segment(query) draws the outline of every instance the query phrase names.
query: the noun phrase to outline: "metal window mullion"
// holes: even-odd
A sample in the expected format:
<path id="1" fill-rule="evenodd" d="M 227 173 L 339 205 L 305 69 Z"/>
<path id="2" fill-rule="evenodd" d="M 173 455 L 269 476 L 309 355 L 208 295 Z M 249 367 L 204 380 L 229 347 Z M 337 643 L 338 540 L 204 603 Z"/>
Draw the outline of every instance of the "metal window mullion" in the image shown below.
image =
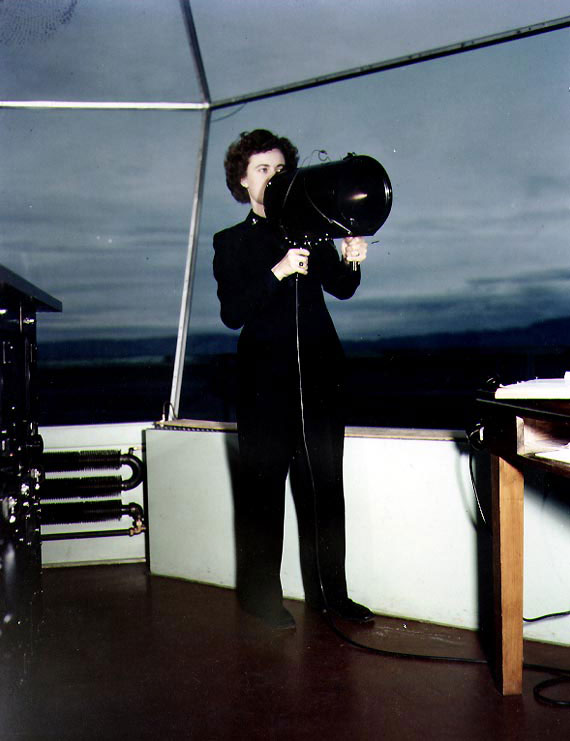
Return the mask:
<path id="1" fill-rule="evenodd" d="M 211 112 L 211 101 L 207 79 L 190 4 L 190 0 L 179 0 L 195 70 L 206 109 L 202 121 L 202 133 L 197 165 L 186 261 L 183 283 L 177 340 L 173 370 L 169 408 L 166 416 L 169 420 L 178 417 L 183 376 L 192 299 L 192 292 L 198 243 L 199 226 L 204 185 Z"/>
<path id="2" fill-rule="evenodd" d="M 192 287 L 194 277 L 200 218 L 204 185 L 211 111 L 207 110 L 203 116 L 201 144 L 198 154 L 198 158 L 187 253 L 183 284 L 176 349 L 174 363 L 168 419 L 172 419 L 178 416 L 185 357 L 192 296 Z"/>
<path id="3" fill-rule="evenodd" d="M 174 102 L 151 102 L 129 101 L 121 102 L 99 101 L 27 100 L 19 101 L 0 101 L 0 109 L 60 110 L 109 110 L 114 111 L 133 110 L 156 111 L 199 111 L 208 109 L 210 104 L 202 102 L 198 103 Z"/>

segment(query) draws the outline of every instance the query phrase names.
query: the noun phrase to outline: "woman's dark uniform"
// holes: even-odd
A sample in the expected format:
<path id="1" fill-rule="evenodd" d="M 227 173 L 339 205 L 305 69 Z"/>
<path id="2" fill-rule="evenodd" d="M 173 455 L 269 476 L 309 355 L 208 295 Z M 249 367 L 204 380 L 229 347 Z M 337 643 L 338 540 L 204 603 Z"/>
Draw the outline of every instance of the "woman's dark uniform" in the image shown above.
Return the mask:
<path id="1" fill-rule="evenodd" d="M 242 329 L 238 343 L 238 392 L 237 415 L 242 482 L 236 495 L 237 591 L 241 605 L 250 612 L 269 618 L 283 608 L 280 575 L 283 541 L 285 482 L 289 469 L 299 528 L 302 573 L 307 604 L 323 607 L 315 545 L 318 533 L 318 563 L 328 605 L 341 604 L 347 597 L 345 574 L 345 529 L 342 461 L 344 436 L 342 389 L 345 357 L 323 297 L 323 289 L 339 299 L 351 298 L 360 283 L 360 272 L 343 262 L 332 241 L 317 242 L 311 249 L 308 275 L 291 275 L 279 281 L 271 270 L 289 249 L 277 228 L 251 211 L 245 221 L 214 235 L 214 272 L 218 285 L 222 322 L 232 329 Z M 298 333 L 296 322 L 298 303 Z"/>

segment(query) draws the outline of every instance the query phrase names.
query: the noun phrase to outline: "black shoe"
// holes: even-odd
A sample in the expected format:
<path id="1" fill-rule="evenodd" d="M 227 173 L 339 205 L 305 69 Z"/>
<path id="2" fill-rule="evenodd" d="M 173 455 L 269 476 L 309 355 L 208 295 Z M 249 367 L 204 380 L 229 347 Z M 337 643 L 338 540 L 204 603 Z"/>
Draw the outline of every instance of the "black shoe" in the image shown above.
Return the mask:
<path id="1" fill-rule="evenodd" d="M 246 606 L 242 605 L 244 611 L 260 620 L 267 626 L 276 630 L 291 630 L 296 628 L 296 624 L 294 619 L 290 612 L 283 606 L 271 611 L 261 611 L 254 609 L 250 609 Z"/>
<path id="2" fill-rule="evenodd" d="M 347 597 L 340 600 L 331 600 L 330 604 L 325 605 L 324 601 L 321 597 L 316 600 L 309 598 L 305 598 L 306 605 L 312 609 L 322 613 L 328 610 L 332 614 L 342 619 L 363 624 L 372 622 L 375 616 L 368 608 L 353 601 Z"/>
<path id="3" fill-rule="evenodd" d="M 328 608 L 330 613 L 342 619 L 362 624 L 374 622 L 374 614 L 365 606 L 357 603 L 348 598 L 344 600 L 331 604 Z"/>
<path id="4" fill-rule="evenodd" d="M 276 630 L 291 630 L 296 628 L 296 624 L 293 615 L 283 606 L 280 611 L 275 614 L 260 616 L 265 623 Z"/>

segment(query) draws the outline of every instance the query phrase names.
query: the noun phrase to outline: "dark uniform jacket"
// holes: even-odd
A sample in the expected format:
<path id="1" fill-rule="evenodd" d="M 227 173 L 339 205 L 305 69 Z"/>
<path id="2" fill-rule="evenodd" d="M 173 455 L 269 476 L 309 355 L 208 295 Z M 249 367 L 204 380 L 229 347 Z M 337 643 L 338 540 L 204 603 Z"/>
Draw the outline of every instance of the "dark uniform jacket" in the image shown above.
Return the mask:
<path id="1" fill-rule="evenodd" d="M 320 241 L 311 248 L 308 276 L 293 275 L 279 281 L 270 270 L 286 253 L 288 246 L 276 226 L 250 212 L 246 220 L 214 235 L 214 274 L 217 280 L 222 322 L 232 329 L 242 328 L 238 345 L 239 386 L 238 419 L 239 425 L 239 407 L 246 403 L 260 408 L 260 413 L 270 405 L 274 414 L 285 411 L 299 382 L 298 373 L 298 353 L 301 361 L 303 391 L 306 403 L 324 396 L 329 403 L 343 377 L 343 354 L 336 331 L 324 300 L 323 289 L 337 298 L 346 299 L 353 295 L 360 282 L 360 274 L 342 261 L 332 241 Z"/>

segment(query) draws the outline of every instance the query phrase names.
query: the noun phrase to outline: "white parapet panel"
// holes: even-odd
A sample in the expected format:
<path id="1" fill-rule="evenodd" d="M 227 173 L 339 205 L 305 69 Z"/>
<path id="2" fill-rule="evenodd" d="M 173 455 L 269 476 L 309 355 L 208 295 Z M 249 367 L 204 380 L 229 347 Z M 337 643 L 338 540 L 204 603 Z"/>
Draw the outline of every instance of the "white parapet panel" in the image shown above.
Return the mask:
<path id="1" fill-rule="evenodd" d="M 155 430 L 146 431 L 150 568 L 153 573 L 231 587 L 235 585 L 235 568 L 232 491 L 232 471 L 237 461 L 237 436 L 231 433 L 184 430 Z"/>
<path id="2" fill-rule="evenodd" d="M 347 514 L 347 572 L 351 596 L 368 604 L 374 611 L 469 627 L 477 626 L 474 508 L 466 464 L 454 440 L 383 439 L 368 437 L 347 437 L 345 471 Z M 235 585 L 232 477 L 237 472 L 237 440 L 234 432 L 162 430 L 146 432 L 149 499 L 150 551 L 151 570 L 155 573 L 228 586 Z M 303 599 L 294 508 L 288 487 L 282 580 L 286 596 Z"/>
<path id="3" fill-rule="evenodd" d="M 459 436 L 426 434 L 419 431 L 347 431 L 345 473 L 347 519 L 347 572 L 350 595 L 379 613 L 474 629 L 480 626 L 480 613 L 490 609 L 492 593 L 490 560 L 491 536 L 480 524 L 469 472 L 469 458 L 465 442 Z M 190 430 L 154 429 L 146 431 L 150 565 L 152 573 L 230 587 L 235 585 L 235 568 L 232 481 L 237 472 L 237 435 L 230 429 Z M 531 587 L 525 594 L 525 609 L 534 614 L 570 607 L 570 547 L 568 510 L 561 518 L 560 501 L 548 502 L 551 497 L 540 490 L 540 480 L 527 485 L 526 504 L 525 583 Z M 282 577 L 285 596 L 303 599 L 294 508 L 288 487 Z M 525 637 L 560 643 L 570 643 L 570 617 L 525 626 Z M 490 522 L 489 497 L 481 490 L 482 505 Z"/>

